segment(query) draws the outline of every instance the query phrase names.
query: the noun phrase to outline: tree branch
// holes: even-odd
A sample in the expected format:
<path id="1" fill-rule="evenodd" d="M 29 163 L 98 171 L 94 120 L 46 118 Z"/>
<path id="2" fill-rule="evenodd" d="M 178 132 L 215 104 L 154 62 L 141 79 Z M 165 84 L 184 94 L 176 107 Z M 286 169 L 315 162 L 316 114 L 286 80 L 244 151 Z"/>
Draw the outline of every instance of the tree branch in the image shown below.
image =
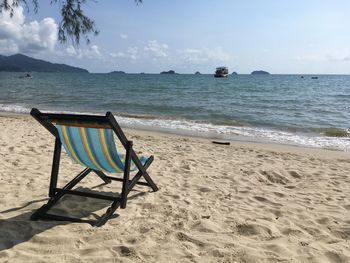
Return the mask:
<path id="1" fill-rule="evenodd" d="M 60 9 L 61 19 L 58 30 L 58 40 L 62 43 L 67 42 L 67 37 L 71 40 L 73 44 L 79 45 L 81 38 L 85 38 L 86 42 L 89 43 L 90 41 L 89 34 L 97 35 L 99 32 L 95 25 L 95 22 L 84 14 L 82 7 L 88 0 L 51 0 L 51 4 L 58 4 Z M 11 17 L 14 15 L 14 10 L 20 5 L 24 5 L 29 13 L 30 11 L 27 0 L 0 0 L 0 13 L 4 10 L 9 12 Z M 39 6 L 38 0 L 31 0 L 33 6 L 33 10 L 36 14 L 38 12 Z M 144 0 L 134 0 L 137 5 L 142 3 Z"/>

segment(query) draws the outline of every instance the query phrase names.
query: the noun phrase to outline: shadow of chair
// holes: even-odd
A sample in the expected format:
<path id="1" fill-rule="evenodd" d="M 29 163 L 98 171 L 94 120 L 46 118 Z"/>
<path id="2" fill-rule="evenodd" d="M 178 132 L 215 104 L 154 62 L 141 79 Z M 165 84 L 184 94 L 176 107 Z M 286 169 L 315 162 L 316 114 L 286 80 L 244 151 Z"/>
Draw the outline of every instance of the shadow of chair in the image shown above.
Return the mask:
<path id="1" fill-rule="evenodd" d="M 61 225 L 71 224 L 73 222 L 65 221 L 55 221 L 49 220 L 31 221 L 30 218 L 33 213 L 37 209 L 33 209 L 30 211 L 26 210 L 25 212 L 9 218 L 0 219 L 0 252 L 11 248 L 21 243 L 28 241 L 36 235 L 55 227 Z M 60 215 L 70 214 L 82 219 L 87 218 L 91 218 L 95 219 L 101 216 L 98 214 L 103 214 L 103 210 L 111 204 L 108 200 L 96 199 L 79 196 L 67 195 L 60 200 L 52 209 L 52 213 Z M 47 200 L 48 198 L 31 201 L 21 206 L 5 210 L 0 212 L 1 216 L 11 213 L 19 212 L 25 209 L 35 203 L 39 203 Z M 138 192 L 131 195 L 130 200 L 145 194 L 145 192 Z M 77 190 L 87 191 L 87 192 L 91 191 L 91 188 L 78 187 Z M 115 195 L 115 192 L 99 191 L 99 193 L 111 195 Z M 113 218 L 118 217 L 118 214 L 114 214 Z M 102 185 L 98 185 L 92 188 L 97 188 Z"/>

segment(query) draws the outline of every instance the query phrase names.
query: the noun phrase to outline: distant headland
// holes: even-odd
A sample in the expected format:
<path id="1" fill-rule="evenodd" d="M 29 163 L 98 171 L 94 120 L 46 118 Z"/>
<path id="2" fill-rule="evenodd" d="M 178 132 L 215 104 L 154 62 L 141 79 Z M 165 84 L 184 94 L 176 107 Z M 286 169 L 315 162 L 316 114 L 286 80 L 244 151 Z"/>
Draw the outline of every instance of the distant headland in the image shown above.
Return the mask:
<path id="1" fill-rule="evenodd" d="M 174 71 L 175 70 L 170 70 L 168 71 L 163 71 L 159 74 L 179 74 Z"/>
<path id="2" fill-rule="evenodd" d="M 257 70 L 252 72 L 251 71 L 251 75 L 269 75 L 270 73 L 266 71 L 261 70 Z"/>
<path id="3" fill-rule="evenodd" d="M 9 56 L 4 56 L 0 55 L 0 71 L 19 72 L 58 72 L 81 73 L 90 73 L 85 69 L 70 66 L 65 64 L 61 64 L 53 63 L 42 60 L 36 59 L 20 54 L 16 54 Z"/>
<path id="4" fill-rule="evenodd" d="M 123 71 L 111 71 L 113 72 L 109 72 L 109 74 L 127 74 Z"/>

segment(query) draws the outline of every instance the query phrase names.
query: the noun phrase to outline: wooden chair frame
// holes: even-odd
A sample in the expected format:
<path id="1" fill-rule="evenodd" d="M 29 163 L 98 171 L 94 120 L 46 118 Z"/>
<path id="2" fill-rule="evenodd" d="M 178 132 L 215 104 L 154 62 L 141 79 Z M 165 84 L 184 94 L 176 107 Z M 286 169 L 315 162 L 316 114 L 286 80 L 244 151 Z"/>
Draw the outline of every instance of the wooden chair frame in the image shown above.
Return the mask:
<path id="1" fill-rule="evenodd" d="M 146 171 L 155 158 L 151 155 L 143 165 L 133 149 L 133 142 L 128 140 L 111 112 L 107 112 L 104 116 L 91 115 L 69 114 L 45 113 L 41 112 L 37 109 L 33 108 L 30 113 L 33 117 L 49 131 L 55 138 L 55 143 L 52 166 L 49 190 L 49 201 L 31 215 L 31 220 L 46 219 L 61 221 L 81 222 L 85 222 L 97 227 L 104 225 L 113 215 L 118 207 L 122 209 L 126 208 L 128 194 L 136 184 L 148 186 L 155 192 L 159 189 Z M 126 151 L 125 158 L 125 166 L 123 178 L 108 176 L 101 171 L 92 169 L 88 167 L 83 170 L 73 179 L 62 188 L 57 187 L 62 144 L 60 140 L 58 131 L 53 123 L 61 125 L 66 125 L 91 128 L 108 128 L 112 129 Z M 55 205 L 65 194 L 75 195 L 112 201 L 112 203 L 103 216 L 96 221 L 82 219 L 56 215 L 48 213 L 49 209 Z M 97 193 L 90 193 L 71 189 L 75 186 L 92 171 L 106 183 L 110 183 L 113 180 L 122 182 L 122 190 L 120 196 L 110 196 Z M 138 171 L 134 177 L 130 180 L 130 170 L 131 160 L 135 163 Z M 146 182 L 139 181 L 142 176 Z"/>

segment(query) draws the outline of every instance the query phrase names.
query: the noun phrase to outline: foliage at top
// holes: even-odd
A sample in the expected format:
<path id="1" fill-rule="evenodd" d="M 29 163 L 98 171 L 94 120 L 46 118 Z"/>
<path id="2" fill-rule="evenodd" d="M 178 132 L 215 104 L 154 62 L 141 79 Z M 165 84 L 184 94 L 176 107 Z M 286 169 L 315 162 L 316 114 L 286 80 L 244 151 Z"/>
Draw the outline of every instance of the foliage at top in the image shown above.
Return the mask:
<path id="1" fill-rule="evenodd" d="M 61 43 L 67 42 L 69 38 L 74 44 L 78 44 L 83 37 L 87 41 L 85 42 L 90 43 L 89 34 L 97 35 L 99 32 L 93 20 L 85 15 L 83 10 L 83 6 L 88 0 L 51 0 L 51 4 L 58 5 L 60 12 L 61 16 L 61 20 L 59 24 L 58 33 L 58 38 Z M 39 9 L 39 0 L 0 0 L 0 13 L 4 10 L 9 12 L 11 17 L 12 17 L 16 8 L 20 5 L 25 6 L 28 12 L 30 11 L 28 1 L 31 1 L 33 6 L 33 10 L 36 14 Z M 134 0 L 137 4 L 142 3 L 142 0 Z M 93 0 L 89 1 L 97 2 Z"/>

